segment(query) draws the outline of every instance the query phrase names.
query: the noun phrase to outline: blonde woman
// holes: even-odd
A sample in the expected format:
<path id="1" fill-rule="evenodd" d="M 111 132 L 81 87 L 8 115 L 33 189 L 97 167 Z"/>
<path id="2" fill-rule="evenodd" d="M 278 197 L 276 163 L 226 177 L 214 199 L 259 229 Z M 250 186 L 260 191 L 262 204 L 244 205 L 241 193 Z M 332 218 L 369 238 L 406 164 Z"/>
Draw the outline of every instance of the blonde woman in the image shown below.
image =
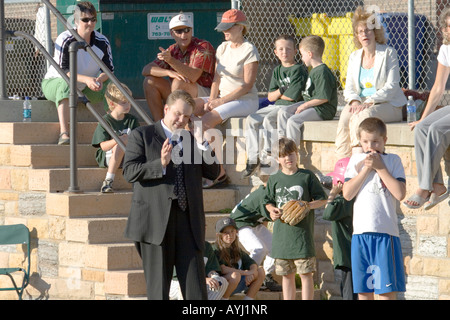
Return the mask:
<path id="1" fill-rule="evenodd" d="M 196 99 L 197 106 L 195 112 L 195 116 L 201 116 L 202 126 L 206 139 L 211 142 L 211 136 L 209 136 L 207 130 L 213 128 L 229 118 L 246 116 L 257 111 L 259 106 L 258 90 L 255 86 L 259 61 L 259 54 L 257 48 L 245 38 L 249 25 L 246 16 L 242 11 L 236 9 L 232 9 L 225 12 L 222 17 L 221 21 L 216 28 L 217 31 L 223 32 L 225 40 L 217 49 L 216 58 L 216 69 L 213 83 L 211 87 L 211 95 L 207 97 Z M 221 166 L 221 172 L 218 179 L 214 181 L 205 181 L 204 188 L 209 188 L 224 182 L 228 179 L 223 166 Z M 219 147 L 215 149 L 216 156 L 220 161 L 222 157 L 222 153 Z"/>
<path id="2" fill-rule="evenodd" d="M 363 120 L 369 117 L 378 117 L 386 123 L 402 121 L 402 108 L 407 102 L 399 84 L 400 78 L 398 58 L 396 50 L 386 45 L 386 41 L 383 28 L 373 13 L 365 11 L 362 7 L 358 7 L 354 13 L 353 22 L 354 43 L 358 49 L 350 55 L 349 59 L 346 84 L 344 92 L 344 97 L 347 104 L 340 115 L 335 144 L 340 158 L 352 156 L 352 151 L 360 152 L 359 144 L 356 133 L 359 125 Z"/>
<path id="3" fill-rule="evenodd" d="M 430 92 L 428 101 L 420 120 L 410 124 L 412 130 L 414 129 L 416 163 L 419 186 L 415 193 L 403 203 L 406 207 L 416 209 L 424 205 L 424 210 L 428 210 L 447 198 L 449 194 L 448 188 L 444 185 L 440 163 L 443 156 L 450 144 L 450 106 L 446 106 L 438 110 L 435 110 L 443 95 L 450 72 L 450 8 L 446 8 L 441 14 L 439 20 L 439 25 L 443 34 L 443 44 L 440 48 L 438 58 L 438 64 L 435 82 Z"/>

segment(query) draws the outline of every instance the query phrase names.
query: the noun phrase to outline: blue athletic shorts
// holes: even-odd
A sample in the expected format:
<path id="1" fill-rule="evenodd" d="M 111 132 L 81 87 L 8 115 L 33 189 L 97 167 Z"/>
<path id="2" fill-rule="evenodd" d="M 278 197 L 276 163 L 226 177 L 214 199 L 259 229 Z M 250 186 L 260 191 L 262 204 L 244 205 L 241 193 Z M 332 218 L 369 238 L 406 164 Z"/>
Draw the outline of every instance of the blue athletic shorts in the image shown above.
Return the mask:
<path id="1" fill-rule="evenodd" d="M 376 294 L 380 294 L 392 292 L 402 292 L 406 291 L 405 282 L 405 276 L 401 246 L 399 238 L 382 233 L 366 233 L 362 234 L 357 234 L 352 236 L 351 250 L 352 270 L 354 293 L 364 293 L 373 292 Z"/>

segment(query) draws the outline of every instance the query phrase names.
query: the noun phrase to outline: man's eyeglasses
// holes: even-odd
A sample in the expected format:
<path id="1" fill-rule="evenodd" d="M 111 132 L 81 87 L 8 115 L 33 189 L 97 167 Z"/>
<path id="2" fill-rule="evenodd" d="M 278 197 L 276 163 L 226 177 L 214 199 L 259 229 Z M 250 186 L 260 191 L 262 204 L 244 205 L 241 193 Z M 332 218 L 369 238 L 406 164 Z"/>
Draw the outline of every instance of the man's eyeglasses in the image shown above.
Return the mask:
<path id="1" fill-rule="evenodd" d="M 85 18 L 80 18 L 80 19 L 82 22 L 87 23 L 91 21 L 91 22 L 95 22 L 98 20 L 94 17 L 89 18 L 87 17 L 83 17 Z"/>
<path id="2" fill-rule="evenodd" d="M 173 32 L 179 35 L 183 34 L 181 33 L 186 33 L 186 34 L 190 32 L 191 30 L 191 28 L 187 27 L 186 28 L 180 29 L 174 29 Z"/>

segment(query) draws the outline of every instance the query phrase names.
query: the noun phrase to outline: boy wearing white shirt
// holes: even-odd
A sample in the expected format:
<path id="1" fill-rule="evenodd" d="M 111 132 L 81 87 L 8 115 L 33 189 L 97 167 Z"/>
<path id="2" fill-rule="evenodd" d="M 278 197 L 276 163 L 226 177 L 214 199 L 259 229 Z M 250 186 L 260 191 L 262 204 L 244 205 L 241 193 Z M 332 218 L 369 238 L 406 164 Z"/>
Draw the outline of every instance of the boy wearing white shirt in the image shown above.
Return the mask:
<path id="1" fill-rule="evenodd" d="M 344 198 L 349 201 L 356 197 L 354 205 L 352 246 L 351 252 L 354 292 L 358 294 L 358 299 L 374 299 L 374 294 L 378 294 L 381 299 L 396 299 L 396 292 L 405 291 L 405 278 L 396 211 L 396 203 L 405 197 L 406 188 L 404 168 L 398 155 L 385 153 L 387 127 L 381 119 L 371 117 L 364 120 L 359 126 L 358 135 L 364 153 L 354 154 L 350 160 L 345 175 L 346 182 L 343 187 Z"/>

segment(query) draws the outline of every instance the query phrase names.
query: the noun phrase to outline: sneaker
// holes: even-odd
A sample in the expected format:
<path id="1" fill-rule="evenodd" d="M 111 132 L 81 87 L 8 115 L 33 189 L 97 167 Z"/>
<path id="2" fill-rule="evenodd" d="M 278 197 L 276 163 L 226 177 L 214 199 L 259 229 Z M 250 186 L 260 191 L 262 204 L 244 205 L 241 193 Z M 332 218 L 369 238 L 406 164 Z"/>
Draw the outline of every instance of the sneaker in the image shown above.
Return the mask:
<path id="1" fill-rule="evenodd" d="M 247 178 L 254 174 L 254 173 L 260 164 L 260 162 L 258 158 L 257 163 L 253 164 L 251 164 L 248 162 L 246 163 L 246 167 L 244 171 L 242 173 L 242 179 Z"/>
<path id="2" fill-rule="evenodd" d="M 267 274 L 265 278 L 263 284 L 267 289 L 274 292 L 278 292 L 282 291 L 282 286 L 276 282 L 273 278 L 271 274 Z"/>
<path id="3" fill-rule="evenodd" d="M 114 191 L 112 187 L 113 180 L 109 179 L 105 179 L 107 180 L 104 180 L 100 191 L 103 193 L 113 193 Z"/>

